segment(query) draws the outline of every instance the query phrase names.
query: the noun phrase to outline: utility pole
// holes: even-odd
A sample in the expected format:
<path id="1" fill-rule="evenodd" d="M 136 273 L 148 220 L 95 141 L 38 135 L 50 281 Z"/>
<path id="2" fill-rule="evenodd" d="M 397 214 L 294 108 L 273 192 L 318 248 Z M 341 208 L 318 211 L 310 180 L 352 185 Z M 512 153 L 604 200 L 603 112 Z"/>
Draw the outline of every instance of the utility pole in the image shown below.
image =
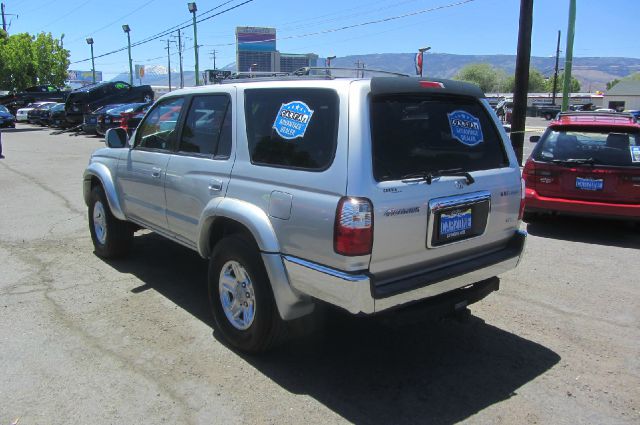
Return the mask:
<path id="1" fill-rule="evenodd" d="M 569 104 L 569 96 L 571 84 L 573 51 L 574 38 L 575 32 L 576 6 L 576 0 L 570 0 L 570 4 L 568 26 L 566 52 L 564 74 L 563 97 L 561 110 L 564 112 L 568 110 Z"/>
<path id="2" fill-rule="evenodd" d="M 0 3 L 0 7 L 2 18 L 2 27 L 5 32 L 6 32 L 6 24 L 5 11 L 5 7 L 4 3 Z"/>
<path id="3" fill-rule="evenodd" d="M 182 30 L 178 29 L 178 41 L 179 61 L 180 81 L 180 88 L 184 88 L 184 80 L 183 67 L 182 46 L 181 35 L 181 31 Z"/>
<path id="4" fill-rule="evenodd" d="M 515 82 L 511 131 L 511 141 L 517 157 L 518 163 L 522 165 L 525 126 L 528 90 L 530 61 L 533 12 L 533 0 L 521 0 L 520 9 L 519 29 L 515 76 Z"/>
<path id="5" fill-rule="evenodd" d="M 217 52 L 216 50 L 212 50 L 211 52 L 210 50 L 211 57 L 213 61 L 213 69 L 217 69 L 216 66 L 216 56 Z"/>
<path id="6" fill-rule="evenodd" d="M 167 39 L 167 45 L 166 50 L 167 48 L 168 67 L 168 79 L 169 91 L 173 90 L 172 89 L 171 78 L 171 69 L 170 50 L 170 41 L 171 40 Z"/>
<path id="7" fill-rule="evenodd" d="M 552 105 L 556 104 L 557 81 L 558 77 L 559 61 L 560 46 L 561 32 L 562 31 L 558 30 L 557 45 L 555 61 L 555 67 L 553 84 L 552 101 Z"/>

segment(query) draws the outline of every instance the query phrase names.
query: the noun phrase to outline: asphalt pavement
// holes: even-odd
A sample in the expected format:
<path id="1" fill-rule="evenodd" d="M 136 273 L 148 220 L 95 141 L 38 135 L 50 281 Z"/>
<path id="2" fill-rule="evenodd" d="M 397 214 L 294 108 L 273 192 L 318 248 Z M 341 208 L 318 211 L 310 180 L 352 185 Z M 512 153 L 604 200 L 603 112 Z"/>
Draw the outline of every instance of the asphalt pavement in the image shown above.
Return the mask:
<path id="1" fill-rule="evenodd" d="M 82 190 L 82 172 L 93 150 L 104 145 L 97 137 L 54 135 L 38 127 L 20 124 L 16 130 L 2 131 L 4 158 L 0 164 L 0 424 L 162 424 L 281 424 L 304 423 L 341 424 L 449 424 L 458 422 L 480 424 L 639 424 L 640 416 L 640 240 L 638 229 L 623 223 L 589 219 L 549 218 L 523 225 L 531 234 L 520 267 L 502 276 L 500 290 L 472 307 L 472 317 L 466 322 L 425 319 L 419 310 L 408 314 L 358 318 L 330 310 L 320 319 L 320 330 L 261 356 L 240 355 L 224 345 L 213 331 L 206 300 L 206 262 L 187 249 L 145 231 L 137 234 L 130 259 L 106 262 L 93 254 Z M 547 123 L 529 120 L 527 136 L 543 130 Z"/>

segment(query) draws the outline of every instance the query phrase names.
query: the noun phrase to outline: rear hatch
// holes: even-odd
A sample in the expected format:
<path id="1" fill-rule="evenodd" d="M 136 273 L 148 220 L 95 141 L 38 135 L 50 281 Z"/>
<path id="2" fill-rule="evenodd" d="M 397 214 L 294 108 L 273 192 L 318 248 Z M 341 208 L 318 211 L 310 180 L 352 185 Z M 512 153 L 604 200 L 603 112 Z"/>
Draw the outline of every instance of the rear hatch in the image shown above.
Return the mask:
<path id="1" fill-rule="evenodd" d="M 596 128 L 564 128 L 548 129 L 531 156 L 535 161 L 535 171 L 534 188 L 540 196 L 596 202 L 617 203 L 640 203 L 640 137 L 636 130 L 627 130 L 617 127 L 600 127 Z"/>
<path id="2" fill-rule="evenodd" d="M 461 90 L 447 90 L 448 82 L 427 90 L 419 86 L 413 91 L 388 91 L 376 88 L 373 83 L 366 114 L 370 117 L 370 146 L 364 148 L 363 156 L 371 159 L 370 172 L 365 165 L 359 177 L 350 172 L 348 193 L 363 193 L 374 205 L 374 238 L 369 271 L 375 275 L 376 285 L 383 285 L 392 280 L 457 264 L 504 248 L 518 226 L 521 185 L 519 170 L 514 160 L 510 166 L 509 156 L 498 128 L 498 122 L 487 103 L 478 99 L 483 94 Z"/>

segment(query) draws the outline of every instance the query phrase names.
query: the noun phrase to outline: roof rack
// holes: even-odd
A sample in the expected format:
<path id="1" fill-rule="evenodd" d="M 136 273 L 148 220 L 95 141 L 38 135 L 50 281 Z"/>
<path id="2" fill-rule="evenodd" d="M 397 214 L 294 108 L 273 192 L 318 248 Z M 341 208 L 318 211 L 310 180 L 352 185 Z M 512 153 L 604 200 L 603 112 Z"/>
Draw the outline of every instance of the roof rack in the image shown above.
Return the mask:
<path id="1" fill-rule="evenodd" d="M 338 67 L 303 67 L 293 72 L 294 75 L 308 75 L 306 76 L 315 75 L 322 76 L 323 74 L 329 76 L 336 77 L 333 73 L 336 71 L 345 71 L 354 72 L 356 75 L 346 76 L 348 78 L 364 78 L 364 73 L 373 73 L 401 77 L 410 77 L 409 75 L 402 73 L 376 69 L 366 68 Z M 318 75 L 313 73 L 318 72 Z"/>

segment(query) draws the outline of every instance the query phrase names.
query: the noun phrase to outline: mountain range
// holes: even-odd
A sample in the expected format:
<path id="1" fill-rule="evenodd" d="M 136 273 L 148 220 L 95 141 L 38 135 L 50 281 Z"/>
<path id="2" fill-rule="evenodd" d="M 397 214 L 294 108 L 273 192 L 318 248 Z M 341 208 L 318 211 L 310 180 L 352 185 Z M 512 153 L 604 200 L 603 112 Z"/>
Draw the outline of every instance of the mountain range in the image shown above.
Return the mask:
<path id="1" fill-rule="evenodd" d="M 573 76 L 581 82 L 582 91 L 586 92 L 600 90 L 605 90 L 607 81 L 622 78 L 640 70 L 640 58 L 612 57 L 576 57 L 573 62 Z M 424 58 L 424 76 L 451 78 L 462 68 L 466 65 L 474 63 L 487 63 L 509 74 L 513 74 L 515 69 L 515 55 L 459 55 L 440 53 L 427 53 Z M 353 55 L 332 59 L 332 67 L 356 67 L 356 63 L 365 64 L 366 68 L 393 71 L 411 75 L 415 74 L 414 59 L 416 53 L 383 53 L 377 54 Z M 168 86 L 167 66 L 149 64 L 145 68 L 145 77 L 141 80 L 142 84 Z M 555 62 L 555 57 L 531 57 L 531 66 L 549 78 L 553 74 Z M 194 71 L 184 71 L 185 86 L 191 86 L 195 84 Z M 172 86 L 176 87 L 179 82 L 179 73 L 171 69 Z M 128 81 L 128 73 L 121 73 L 111 80 Z M 222 69 L 235 70 L 235 63 L 230 63 Z M 319 58 L 318 65 L 324 64 L 324 58 Z M 559 68 L 563 67 L 562 60 Z M 206 65 L 200 67 L 206 69 Z"/>

